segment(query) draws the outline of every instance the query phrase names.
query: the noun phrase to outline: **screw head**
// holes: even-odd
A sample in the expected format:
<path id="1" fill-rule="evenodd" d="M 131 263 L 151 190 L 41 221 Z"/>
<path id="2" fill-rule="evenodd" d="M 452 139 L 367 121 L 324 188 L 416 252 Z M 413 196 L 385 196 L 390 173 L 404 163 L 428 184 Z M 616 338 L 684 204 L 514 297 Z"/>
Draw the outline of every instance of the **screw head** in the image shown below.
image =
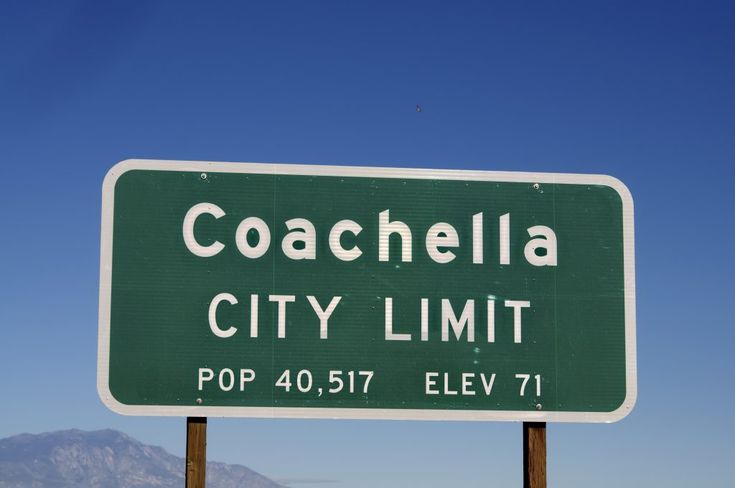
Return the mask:
<path id="1" fill-rule="evenodd" d="M 197 404 L 201 405 L 203 402 L 204 401 L 200 398 L 197 398 L 196 401 Z"/>
<path id="2" fill-rule="evenodd" d="M 538 190 L 540 187 L 540 185 L 538 183 L 534 183 L 532 186 L 534 190 Z"/>
<path id="3" fill-rule="evenodd" d="M 207 174 L 205 173 L 201 173 L 200 176 L 201 179 L 204 180 L 207 178 Z"/>
<path id="4" fill-rule="evenodd" d="M 542 404 L 537 404 L 535 408 L 538 410 L 542 410 Z"/>

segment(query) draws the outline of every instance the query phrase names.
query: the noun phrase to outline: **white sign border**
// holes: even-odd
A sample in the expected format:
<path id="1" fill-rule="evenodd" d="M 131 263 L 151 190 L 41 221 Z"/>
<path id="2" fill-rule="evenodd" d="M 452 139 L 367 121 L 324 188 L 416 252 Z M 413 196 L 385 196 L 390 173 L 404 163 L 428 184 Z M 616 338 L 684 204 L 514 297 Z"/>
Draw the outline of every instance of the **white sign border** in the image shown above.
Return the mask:
<path id="1" fill-rule="evenodd" d="M 97 388 L 101 401 L 114 412 L 126 415 L 169 416 L 343 419 L 420 420 L 562 422 L 614 422 L 623 418 L 632 410 L 637 398 L 636 320 L 635 299 L 634 214 L 632 194 L 621 181 L 611 176 L 599 175 L 490 171 L 286 164 L 213 162 L 130 159 L 118 163 L 109 170 L 104 179 L 102 193 Z M 112 248 L 115 185 L 120 176 L 130 170 L 149 170 L 187 172 L 209 172 L 320 176 L 369 177 L 416 179 L 459 180 L 559 184 L 583 184 L 608 186 L 620 195 L 623 206 L 626 391 L 626 398 L 616 410 L 610 412 L 508 411 L 341 408 L 237 407 L 162 405 L 126 405 L 115 399 L 109 388 L 109 361 Z"/>

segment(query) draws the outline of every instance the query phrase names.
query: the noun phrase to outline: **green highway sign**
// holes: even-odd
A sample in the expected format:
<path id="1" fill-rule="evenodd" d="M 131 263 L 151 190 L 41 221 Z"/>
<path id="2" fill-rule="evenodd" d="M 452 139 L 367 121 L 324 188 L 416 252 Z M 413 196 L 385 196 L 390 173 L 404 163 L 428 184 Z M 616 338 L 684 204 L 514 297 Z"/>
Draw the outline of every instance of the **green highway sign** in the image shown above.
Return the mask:
<path id="1" fill-rule="evenodd" d="M 607 422 L 621 419 L 632 409 L 636 398 L 635 294 L 632 197 L 624 185 L 612 177 L 591 175 L 139 160 L 127 160 L 111 168 L 103 183 L 98 371 L 98 390 L 103 403 L 118 413 L 137 415 L 222 416 Z"/>

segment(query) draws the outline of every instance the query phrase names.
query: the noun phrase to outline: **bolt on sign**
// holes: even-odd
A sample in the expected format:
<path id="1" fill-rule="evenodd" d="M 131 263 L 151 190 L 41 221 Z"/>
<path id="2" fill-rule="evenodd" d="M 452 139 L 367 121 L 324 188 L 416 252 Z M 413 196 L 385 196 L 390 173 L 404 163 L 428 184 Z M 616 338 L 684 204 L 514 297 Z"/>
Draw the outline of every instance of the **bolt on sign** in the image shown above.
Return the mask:
<path id="1" fill-rule="evenodd" d="M 103 183 L 98 388 L 102 401 L 116 413 L 146 415 L 560 421 L 591 422 L 619 420 L 631 410 L 636 399 L 635 299 L 632 197 L 626 187 L 612 176 L 265 164 L 129 160 L 112 167 Z"/>

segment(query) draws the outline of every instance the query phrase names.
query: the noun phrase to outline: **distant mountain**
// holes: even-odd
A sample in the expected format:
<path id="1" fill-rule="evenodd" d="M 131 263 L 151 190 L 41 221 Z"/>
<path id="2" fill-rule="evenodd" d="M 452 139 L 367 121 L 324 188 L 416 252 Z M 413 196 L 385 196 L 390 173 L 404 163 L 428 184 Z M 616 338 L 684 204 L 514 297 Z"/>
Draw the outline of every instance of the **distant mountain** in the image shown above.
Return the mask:
<path id="1" fill-rule="evenodd" d="M 89 432 L 77 430 L 69 430 L 36 435 L 24 434 L 0 440 L 0 488 L 184 488 L 184 459 L 170 454 L 160 447 L 148 446 L 120 432 L 109 430 Z M 283 488 L 283 486 L 243 466 L 207 462 L 207 488 Z"/>

